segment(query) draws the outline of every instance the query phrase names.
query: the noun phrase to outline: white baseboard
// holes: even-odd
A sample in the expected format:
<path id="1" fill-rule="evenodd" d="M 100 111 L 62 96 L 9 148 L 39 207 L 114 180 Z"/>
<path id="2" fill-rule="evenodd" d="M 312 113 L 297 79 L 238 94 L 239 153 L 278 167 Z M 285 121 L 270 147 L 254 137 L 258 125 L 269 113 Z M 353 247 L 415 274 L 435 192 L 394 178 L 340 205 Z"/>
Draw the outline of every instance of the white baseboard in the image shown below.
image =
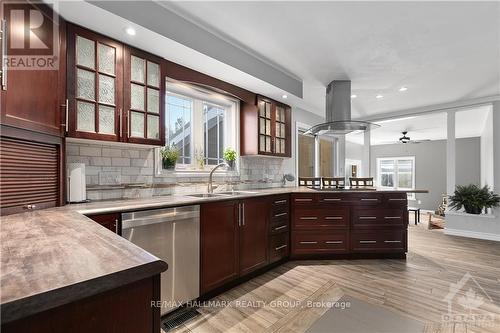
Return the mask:
<path id="1" fill-rule="evenodd" d="M 445 227 L 444 233 L 448 235 L 458 236 L 465 237 L 481 239 L 487 240 L 498 241 L 500 242 L 500 235 L 498 234 L 487 233 L 471 231 L 455 229 L 449 229 Z"/>

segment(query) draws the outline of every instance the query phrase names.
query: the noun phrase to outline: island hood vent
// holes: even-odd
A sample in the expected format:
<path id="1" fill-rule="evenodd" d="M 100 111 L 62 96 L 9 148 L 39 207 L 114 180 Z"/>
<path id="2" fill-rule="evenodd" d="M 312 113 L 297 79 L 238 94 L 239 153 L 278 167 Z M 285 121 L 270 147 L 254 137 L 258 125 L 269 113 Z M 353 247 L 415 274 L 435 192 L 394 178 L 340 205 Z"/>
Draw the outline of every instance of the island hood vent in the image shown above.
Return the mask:
<path id="1" fill-rule="evenodd" d="M 381 126 L 368 122 L 351 120 L 351 81 L 347 80 L 334 80 L 327 86 L 326 93 L 326 122 L 312 127 L 304 134 L 315 135 L 326 135 L 335 136 L 344 135 L 356 131 L 364 131 Z"/>

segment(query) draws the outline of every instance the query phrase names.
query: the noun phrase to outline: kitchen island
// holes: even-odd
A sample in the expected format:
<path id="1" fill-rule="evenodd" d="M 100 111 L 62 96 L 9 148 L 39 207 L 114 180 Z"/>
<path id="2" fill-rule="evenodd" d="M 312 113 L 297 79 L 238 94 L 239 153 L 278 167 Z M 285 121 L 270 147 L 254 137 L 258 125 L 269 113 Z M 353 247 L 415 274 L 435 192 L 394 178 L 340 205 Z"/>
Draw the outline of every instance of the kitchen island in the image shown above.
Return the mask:
<path id="1" fill-rule="evenodd" d="M 151 209 L 195 205 L 201 205 L 201 291 L 204 298 L 292 258 L 347 258 L 370 257 L 404 258 L 407 250 L 406 236 L 407 214 L 406 191 L 363 189 L 321 191 L 305 188 L 288 187 L 245 191 L 231 195 L 218 195 L 206 198 L 185 195 L 106 201 L 72 205 L 2 217 L 1 225 L 2 259 L 1 289 L 2 332 L 58 331 L 53 327 L 71 328 L 72 332 L 96 331 L 119 332 L 156 332 L 159 327 L 159 309 L 151 308 L 150 301 L 159 298 L 159 276 L 167 267 L 166 263 L 120 237 L 119 223 L 115 223 L 117 235 L 85 216 L 109 215 Z M 147 328 L 136 326 L 147 322 Z M 138 320 L 136 316 L 143 316 L 147 320 Z M 229 260 L 214 260 L 223 256 Z M 425 189 L 413 192 L 426 193 Z"/>

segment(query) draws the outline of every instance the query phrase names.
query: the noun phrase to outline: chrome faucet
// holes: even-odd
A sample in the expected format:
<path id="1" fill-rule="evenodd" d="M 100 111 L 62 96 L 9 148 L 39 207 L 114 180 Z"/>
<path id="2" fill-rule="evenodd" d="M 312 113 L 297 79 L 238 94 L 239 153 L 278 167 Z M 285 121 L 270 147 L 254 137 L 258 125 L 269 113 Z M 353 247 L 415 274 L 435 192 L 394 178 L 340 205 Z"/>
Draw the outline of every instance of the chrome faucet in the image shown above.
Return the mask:
<path id="1" fill-rule="evenodd" d="M 214 167 L 211 171 L 209 175 L 209 179 L 207 188 L 207 192 L 209 193 L 213 193 L 213 175 L 214 171 L 220 167 L 224 166 L 228 167 L 228 164 L 224 162 L 223 162 Z"/>

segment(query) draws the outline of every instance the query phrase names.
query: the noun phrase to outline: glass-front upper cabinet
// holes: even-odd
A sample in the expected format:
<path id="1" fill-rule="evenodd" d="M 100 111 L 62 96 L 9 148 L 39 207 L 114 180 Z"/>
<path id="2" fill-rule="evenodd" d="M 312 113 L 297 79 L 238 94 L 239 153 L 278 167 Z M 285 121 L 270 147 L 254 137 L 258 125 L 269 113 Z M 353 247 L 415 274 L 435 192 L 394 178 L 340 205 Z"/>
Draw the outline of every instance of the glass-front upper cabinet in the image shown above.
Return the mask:
<path id="1" fill-rule="evenodd" d="M 122 44 L 103 36 L 73 25 L 68 26 L 68 66 L 67 70 L 68 104 L 67 117 L 69 121 L 68 135 L 73 137 L 113 141 L 121 141 L 121 131 L 120 120 L 123 98 L 122 92 L 123 82 L 122 65 L 123 53 Z"/>
<path id="2" fill-rule="evenodd" d="M 162 145 L 164 141 L 164 102 L 165 89 L 164 74 L 162 68 L 162 59 L 142 51 L 127 47 L 125 50 L 125 85 L 124 89 L 125 97 L 125 109 L 127 113 L 127 141 L 137 143 L 142 143 L 156 145 Z"/>
<path id="3" fill-rule="evenodd" d="M 275 156 L 290 157 L 291 151 L 290 142 L 291 124 L 291 111 L 290 107 L 267 98 L 260 96 L 257 98 L 258 116 L 258 154 Z"/>

